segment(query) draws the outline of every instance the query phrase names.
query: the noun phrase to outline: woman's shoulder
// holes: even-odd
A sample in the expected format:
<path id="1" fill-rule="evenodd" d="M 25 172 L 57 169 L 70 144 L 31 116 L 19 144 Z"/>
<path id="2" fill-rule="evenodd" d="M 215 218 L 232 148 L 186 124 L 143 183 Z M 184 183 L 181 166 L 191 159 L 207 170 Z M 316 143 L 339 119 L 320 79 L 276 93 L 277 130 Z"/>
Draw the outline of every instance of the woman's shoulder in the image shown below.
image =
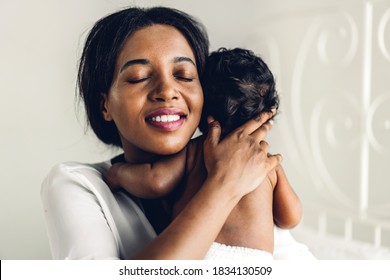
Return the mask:
<path id="1" fill-rule="evenodd" d="M 49 172 L 49 175 L 68 175 L 74 173 L 83 173 L 87 171 L 91 171 L 92 170 L 97 172 L 102 173 L 106 172 L 107 170 L 111 165 L 110 161 L 105 161 L 97 163 L 86 163 L 71 161 L 67 162 L 64 162 L 54 165 Z"/>
<path id="2" fill-rule="evenodd" d="M 81 187 L 85 187 L 87 181 L 93 180 L 97 180 L 102 181 L 105 173 L 111 165 L 110 161 L 103 161 L 105 162 L 93 163 L 69 162 L 64 162 L 54 165 L 43 180 L 41 188 L 41 193 L 50 192 L 65 188 L 69 189 L 77 187 L 79 190 Z"/>
<path id="3" fill-rule="evenodd" d="M 97 175 L 103 175 L 108 169 L 111 165 L 110 161 L 106 161 L 97 163 L 85 163 L 70 161 L 68 162 L 64 162 L 54 165 L 49 172 L 47 177 L 54 177 L 71 176 L 77 174 L 85 174 L 93 172 Z"/>
<path id="4" fill-rule="evenodd" d="M 93 164 L 76 162 L 66 162 L 55 165 L 50 171 L 42 183 L 41 192 L 41 199 L 54 257 L 59 259 L 68 258 L 72 259 L 87 258 L 127 258 L 134 254 L 145 242 L 149 242 L 155 235 L 153 229 L 137 204 L 123 192 L 112 193 L 104 180 L 104 174 L 111 165 L 110 161 Z"/>

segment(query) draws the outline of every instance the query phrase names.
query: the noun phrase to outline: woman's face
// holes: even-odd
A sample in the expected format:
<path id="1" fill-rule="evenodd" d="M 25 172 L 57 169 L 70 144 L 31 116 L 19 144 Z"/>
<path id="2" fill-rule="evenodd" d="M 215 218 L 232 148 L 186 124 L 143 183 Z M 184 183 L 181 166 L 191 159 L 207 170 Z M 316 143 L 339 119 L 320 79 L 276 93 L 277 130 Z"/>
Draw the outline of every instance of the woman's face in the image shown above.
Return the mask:
<path id="1" fill-rule="evenodd" d="M 118 129 L 127 160 L 136 162 L 147 161 L 149 157 L 156 154 L 161 155 L 173 154 L 183 149 L 190 139 L 198 125 L 203 104 L 203 95 L 197 71 L 195 56 L 185 37 L 175 28 L 165 25 L 153 25 L 141 29 L 132 34 L 125 43 L 117 59 L 113 81 L 108 94 L 104 94 L 104 107 L 103 114 L 106 121 L 114 121 Z"/>

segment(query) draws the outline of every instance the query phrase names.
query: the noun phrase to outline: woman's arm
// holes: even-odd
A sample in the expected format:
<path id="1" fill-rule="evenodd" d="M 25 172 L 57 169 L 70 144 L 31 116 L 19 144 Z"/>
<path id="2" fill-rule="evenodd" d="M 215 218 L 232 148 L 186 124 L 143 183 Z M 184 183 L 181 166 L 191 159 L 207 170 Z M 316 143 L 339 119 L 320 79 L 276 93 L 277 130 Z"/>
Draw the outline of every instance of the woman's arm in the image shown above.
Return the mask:
<path id="1" fill-rule="evenodd" d="M 182 151 L 176 154 L 162 158 L 153 163 L 136 164 L 126 163 L 115 163 L 109 170 L 105 179 L 111 190 L 117 190 L 123 188 L 137 197 L 150 199 L 153 198 L 158 198 L 169 194 L 179 183 L 183 177 L 185 172 L 186 153 L 186 149 L 183 149 Z"/>
<path id="2" fill-rule="evenodd" d="M 274 221 L 277 226 L 281 228 L 288 229 L 295 227 L 300 221 L 302 216 L 302 208 L 301 203 L 298 197 L 292 188 L 283 169 L 281 165 L 280 165 L 275 168 L 277 178 L 277 182 L 274 190 L 273 209 Z"/>
<path id="3" fill-rule="evenodd" d="M 141 243 L 134 244 L 130 251 L 138 252 L 131 255 L 133 259 L 202 259 L 216 237 L 230 212 L 242 197 L 257 187 L 269 171 L 276 167 L 282 159 L 279 155 L 267 157 L 268 148 L 266 143 L 258 141 L 267 133 L 269 128 L 268 124 L 262 125 L 270 116 L 264 115 L 258 120 L 250 121 L 219 142 L 220 129 L 219 124 L 214 122 L 210 123 L 210 131 L 204 143 L 205 159 L 208 176 L 202 187 L 176 218 L 160 235 L 156 237 L 145 246 Z M 107 198 L 110 193 L 99 173 L 95 169 L 85 165 L 81 175 L 79 166 L 61 166 L 57 168 L 47 177 L 42 186 L 42 199 L 53 257 L 57 259 L 88 259 L 119 258 L 118 234 L 114 229 L 118 226 L 112 218 L 106 216 L 104 208 L 109 212 L 110 203 L 104 200 L 100 192 L 107 193 Z M 141 236 L 130 236 L 133 242 L 141 240 Z M 93 192 L 99 184 L 101 187 L 97 193 Z M 135 230 L 128 234 L 140 234 Z"/>
<path id="4" fill-rule="evenodd" d="M 264 179 L 270 170 L 276 167 L 282 160 L 281 155 L 267 156 L 268 146 L 266 142 L 262 141 L 270 127 L 266 122 L 273 114 L 264 113 L 258 119 L 249 121 L 226 137 L 221 141 L 219 141 L 221 130 L 219 123 L 209 120 L 209 132 L 204 142 L 205 165 L 208 172 L 208 176 L 202 187 L 168 227 L 147 246 L 134 255 L 133 259 L 202 259 L 212 243 L 216 238 L 231 211 L 242 197 L 256 188 Z"/>

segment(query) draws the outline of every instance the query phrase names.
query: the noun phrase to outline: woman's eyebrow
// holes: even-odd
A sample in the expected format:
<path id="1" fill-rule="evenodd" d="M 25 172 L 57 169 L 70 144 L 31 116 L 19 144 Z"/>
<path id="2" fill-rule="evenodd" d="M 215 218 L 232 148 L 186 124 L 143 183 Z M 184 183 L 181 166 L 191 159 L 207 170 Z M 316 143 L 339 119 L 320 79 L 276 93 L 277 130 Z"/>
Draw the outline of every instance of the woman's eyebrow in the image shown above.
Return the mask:
<path id="1" fill-rule="evenodd" d="M 145 65 L 150 64 L 150 61 L 146 59 L 133 59 L 135 60 L 130 60 L 125 63 L 121 68 L 119 72 L 121 73 L 122 72 L 127 68 L 130 66 L 137 64 Z"/>
<path id="2" fill-rule="evenodd" d="M 146 65 L 150 64 L 150 61 L 147 59 L 135 59 L 131 60 L 128 60 L 121 68 L 119 72 L 120 73 L 124 71 L 127 68 L 133 65 L 139 64 L 142 65 Z M 187 62 L 188 62 L 196 66 L 195 62 L 191 59 L 192 58 L 181 56 L 183 57 L 175 57 L 173 60 L 174 63 Z"/>
<path id="3" fill-rule="evenodd" d="M 195 63 L 191 58 L 187 57 L 175 57 L 173 61 L 175 63 L 185 62 L 189 62 L 195 66 L 197 65 Z"/>

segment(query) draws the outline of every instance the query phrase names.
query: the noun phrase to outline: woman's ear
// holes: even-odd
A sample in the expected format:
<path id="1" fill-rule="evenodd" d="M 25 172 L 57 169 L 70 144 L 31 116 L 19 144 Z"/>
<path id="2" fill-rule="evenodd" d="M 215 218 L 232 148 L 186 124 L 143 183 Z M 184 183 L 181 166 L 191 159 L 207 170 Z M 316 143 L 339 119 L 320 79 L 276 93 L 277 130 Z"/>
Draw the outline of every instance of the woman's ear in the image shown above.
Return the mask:
<path id="1" fill-rule="evenodd" d="M 113 120 L 109 111 L 108 104 L 107 105 L 108 95 L 105 93 L 101 93 L 101 103 L 100 105 L 103 116 L 103 118 L 107 121 L 111 121 Z"/>

